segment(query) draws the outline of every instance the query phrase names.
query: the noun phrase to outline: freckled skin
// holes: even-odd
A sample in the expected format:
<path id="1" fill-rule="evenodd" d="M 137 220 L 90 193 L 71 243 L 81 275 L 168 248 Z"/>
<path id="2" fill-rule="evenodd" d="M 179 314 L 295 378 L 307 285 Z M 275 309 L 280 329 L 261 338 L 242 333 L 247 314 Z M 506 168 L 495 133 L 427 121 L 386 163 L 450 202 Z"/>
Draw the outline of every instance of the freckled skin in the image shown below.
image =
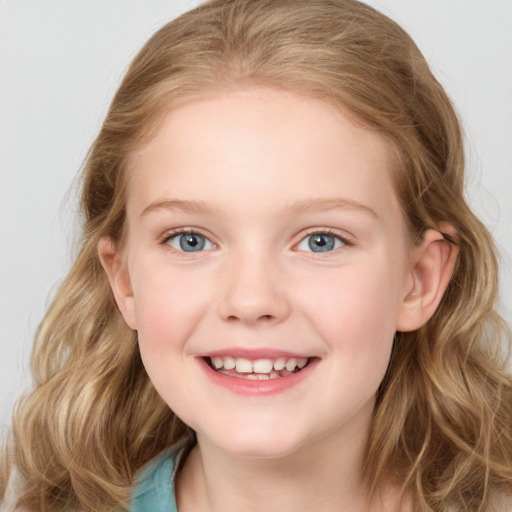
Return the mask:
<path id="1" fill-rule="evenodd" d="M 354 126 L 350 120 L 324 103 L 285 92 L 266 89 L 247 89 L 206 95 L 168 113 L 155 139 L 133 156 L 129 166 L 126 257 L 130 291 L 123 312 L 132 328 L 137 329 L 143 361 L 157 390 L 173 410 L 198 433 L 199 439 L 223 452 L 242 456 L 278 458 L 304 450 L 321 440 L 334 444 L 349 439 L 361 449 L 365 442 L 377 389 L 387 369 L 398 314 L 410 286 L 410 269 L 403 218 L 391 179 L 392 166 L 388 144 L 379 134 Z M 319 363 L 306 379 L 286 391 L 265 397 L 243 397 L 211 383 L 198 361 L 197 354 L 230 348 L 279 350 L 319 357 Z M 177 237 L 162 243 L 177 228 L 193 229 L 208 242 L 204 250 L 192 252 L 181 251 Z M 313 252 L 307 238 L 313 231 L 333 233 L 337 242 L 331 251 Z M 293 205 L 338 197 L 363 206 L 300 210 Z M 193 209 L 156 208 L 142 215 L 147 206 L 163 200 L 193 201 L 202 207 Z"/>

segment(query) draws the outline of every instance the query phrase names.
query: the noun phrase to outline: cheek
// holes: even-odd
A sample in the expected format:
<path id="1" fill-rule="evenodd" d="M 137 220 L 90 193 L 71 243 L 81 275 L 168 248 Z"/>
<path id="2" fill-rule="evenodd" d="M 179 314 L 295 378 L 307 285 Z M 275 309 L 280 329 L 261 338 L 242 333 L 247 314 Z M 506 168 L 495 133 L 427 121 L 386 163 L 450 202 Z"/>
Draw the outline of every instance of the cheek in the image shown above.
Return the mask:
<path id="1" fill-rule="evenodd" d="M 136 278 L 134 288 L 135 307 L 139 341 L 142 352 L 150 352 L 151 358 L 157 358 L 177 349 L 182 350 L 185 341 L 188 337 L 202 314 L 207 303 L 206 295 L 195 280 L 185 272 L 164 272 L 156 271 L 156 266 L 148 265 Z"/>
<path id="2" fill-rule="evenodd" d="M 374 397 L 387 371 L 393 344 L 397 293 L 390 275 L 375 268 L 357 272 L 352 268 L 348 273 L 340 272 L 337 279 L 326 279 L 316 283 L 322 286 L 324 292 L 315 294 L 310 301 L 310 319 L 326 346 L 327 356 L 331 363 L 327 368 L 326 382 L 337 382 L 338 386 L 332 391 L 333 397 L 340 405 L 340 410 L 357 410 L 361 405 Z"/>
<path id="3" fill-rule="evenodd" d="M 160 266 L 160 271 L 155 271 L 156 267 L 149 265 L 137 277 L 134 292 L 138 339 L 141 356 L 147 372 L 156 389 L 165 401 L 173 410 L 181 411 L 183 402 L 194 393 L 193 383 L 187 377 L 192 359 L 186 356 L 190 353 L 187 342 L 205 310 L 205 295 L 190 276 L 185 272 L 170 272 Z"/>
<path id="4" fill-rule="evenodd" d="M 382 358 L 383 354 L 388 354 L 393 340 L 395 320 L 399 302 L 399 290 L 396 285 L 396 279 L 390 269 L 375 265 L 358 268 L 339 269 L 336 273 L 317 275 L 311 285 L 315 287 L 313 293 L 303 295 L 303 309 L 308 312 L 320 335 L 336 350 L 338 355 L 349 360 L 357 360 L 363 355 L 367 358 Z"/>

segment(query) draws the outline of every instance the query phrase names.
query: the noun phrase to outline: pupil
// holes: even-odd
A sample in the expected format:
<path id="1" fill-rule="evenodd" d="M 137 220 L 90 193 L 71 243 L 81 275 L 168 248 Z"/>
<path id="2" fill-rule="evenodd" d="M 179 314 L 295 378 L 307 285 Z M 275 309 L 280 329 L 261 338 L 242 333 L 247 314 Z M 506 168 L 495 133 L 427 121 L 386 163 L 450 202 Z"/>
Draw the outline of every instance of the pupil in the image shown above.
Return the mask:
<path id="1" fill-rule="evenodd" d="M 309 245 L 312 251 L 317 252 L 324 252 L 329 251 L 333 249 L 335 244 L 334 237 L 330 235 L 324 234 L 318 234 L 314 235 L 310 238 Z"/>
<path id="2" fill-rule="evenodd" d="M 180 245 L 181 249 L 188 252 L 198 251 L 204 248 L 205 243 L 204 239 L 198 235 L 192 234 L 184 235 L 180 238 Z"/>

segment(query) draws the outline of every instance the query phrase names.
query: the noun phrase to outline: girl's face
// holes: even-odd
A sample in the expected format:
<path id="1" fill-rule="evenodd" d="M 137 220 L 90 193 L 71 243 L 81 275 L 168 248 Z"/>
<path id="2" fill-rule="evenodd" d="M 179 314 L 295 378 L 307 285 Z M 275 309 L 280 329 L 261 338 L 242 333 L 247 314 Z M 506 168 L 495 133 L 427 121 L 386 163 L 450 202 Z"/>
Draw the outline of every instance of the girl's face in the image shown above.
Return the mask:
<path id="1" fill-rule="evenodd" d="M 325 439 L 353 439 L 366 437 L 377 390 L 387 370 L 395 330 L 399 327 L 403 306 L 412 287 L 411 267 L 404 220 L 392 183 L 393 163 L 389 144 L 380 134 L 354 125 L 348 118 L 324 102 L 277 90 L 251 88 L 205 95 L 168 113 L 155 138 L 132 157 L 128 169 L 127 242 L 122 255 L 124 270 L 117 275 L 117 298 L 128 325 L 137 330 L 142 358 L 152 382 L 167 404 L 205 441 L 231 454 L 262 457 L 280 457 Z"/>

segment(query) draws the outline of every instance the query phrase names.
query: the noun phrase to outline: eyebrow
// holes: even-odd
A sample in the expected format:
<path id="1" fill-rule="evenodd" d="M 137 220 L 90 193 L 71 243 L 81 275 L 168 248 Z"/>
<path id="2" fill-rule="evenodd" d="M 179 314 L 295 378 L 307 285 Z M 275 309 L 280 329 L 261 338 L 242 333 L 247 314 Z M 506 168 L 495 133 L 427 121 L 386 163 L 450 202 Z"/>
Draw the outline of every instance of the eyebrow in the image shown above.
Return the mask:
<path id="1" fill-rule="evenodd" d="M 208 212 L 212 210 L 204 201 L 194 200 L 162 199 L 164 200 L 158 200 L 150 204 L 142 211 L 141 216 L 144 216 L 152 212 L 160 210 L 179 211 L 187 213 L 201 213 Z"/>
<path id="2" fill-rule="evenodd" d="M 327 211 L 337 209 L 341 209 L 354 210 L 369 214 L 377 219 L 379 218 L 375 210 L 368 206 L 353 200 L 342 198 L 306 198 L 308 199 L 299 200 L 292 203 L 288 206 L 289 210 L 295 213 L 313 213 Z"/>
<path id="3" fill-rule="evenodd" d="M 338 209 L 354 210 L 369 214 L 377 219 L 379 218 L 376 212 L 370 207 L 349 199 L 339 198 L 305 198 L 307 199 L 298 200 L 288 204 L 285 209 L 294 214 L 305 213 L 314 213 Z M 142 211 L 141 216 L 160 210 L 177 211 L 188 213 L 206 213 L 220 210 L 220 208 L 213 208 L 203 201 L 199 200 L 162 199 L 154 202 L 149 205 Z"/>

